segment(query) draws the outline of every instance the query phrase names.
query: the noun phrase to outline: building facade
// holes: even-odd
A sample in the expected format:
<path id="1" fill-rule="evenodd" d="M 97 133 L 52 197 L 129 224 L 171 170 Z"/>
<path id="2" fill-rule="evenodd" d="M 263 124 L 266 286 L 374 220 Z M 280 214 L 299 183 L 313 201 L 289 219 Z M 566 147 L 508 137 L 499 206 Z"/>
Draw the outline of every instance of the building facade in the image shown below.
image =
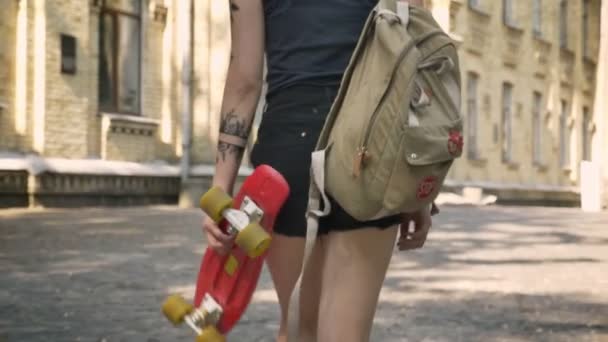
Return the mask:
<path id="1" fill-rule="evenodd" d="M 463 99 L 462 109 L 465 120 L 465 152 L 462 159 L 457 162 L 449 177 L 452 184 L 464 186 L 477 186 L 498 194 L 501 200 L 552 201 L 578 203 L 581 161 L 593 160 L 608 166 L 606 153 L 602 153 L 606 124 L 604 118 L 608 113 L 594 111 L 599 58 L 601 1 L 597 0 L 572 1 L 536 0 L 528 1 L 506 0 L 497 1 L 483 0 L 442 1 L 438 0 L 431 2 L 435 16 L 460 44 Z"/>
<path id="2" fill-rule="evenodd" d="M 125 195 L 139 194 L 126 202 L 156 201 L 150 193 L 161 192 L 162 201 L 175 202 L 180 188 L 180 162 L 186 151 L 193 180 L 208 179 L 212 171 L 208 166 L 214 159 L 220 105 L 229 47 L 228 10 L 219 1 L 147 0 L 68 0 L 51 2 L 43 0 L 6 0 L 0 16 L 0 122 L 0 193 L 4 193 L 3 205 L 41 205 L 93 203 L 108 196 L 108 203 Z M 161 188 L 144 185 L 144 180 Z"/>
<path id="3" fill-rule="evenodd" d="M 25 205 L 79 205 L 89 203 L 118 203 L 177 202 L 180 190 L 193 188 L 192 199 L 203 190 L 212 174 L 223 85 L 229 52 L 229 13 L 224 1 L 200 0 L 66 0 L 49 2 L 44 0 L 6 0 L 0 18 L 0 138 L 0 206 Z M 523 2 L 515 0 L 427 0 L 437 20 L 460 43 L 464 116 L 466 120 L 466 154 L 455 165 L 447 185 L 455 187 L 474 186 L 497 192 L 506 200 L 542 200 L 559 199 L 571 203 L 579 200 L 580 160 L 594 160 L 608 168 L 607 154 L 602 154 L 608 123 L 596 106 L 599 65 L 601 0 L 536 0 Z"/>

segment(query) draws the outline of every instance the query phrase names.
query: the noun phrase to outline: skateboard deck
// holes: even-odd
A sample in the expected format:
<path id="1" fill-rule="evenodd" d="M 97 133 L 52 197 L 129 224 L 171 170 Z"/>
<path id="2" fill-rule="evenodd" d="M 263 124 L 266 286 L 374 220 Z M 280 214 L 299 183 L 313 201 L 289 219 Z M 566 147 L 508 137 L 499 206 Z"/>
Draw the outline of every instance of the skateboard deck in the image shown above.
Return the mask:
<path id="1" fill-rule="evenodd" d="M 223 341 L 223 337 L 233 328 L 246 310 L 255 291 L 270 241 L 275 219 L 289 193 L 289 187 L 282 175 L 268 165 L 260 165 L 246 179 L 236 196 L 232 199 L 218 189 L 211 188 L 201 199 L 201 208 L 226 232 L 236 234 L 236 242 L 228 254 L 222 256 L 210 247 L 207 248 L 203 257 L 197 279 L 193 306 L 187 303 L 182 298 L 169 297 L 163 307 L 163 312 L 175 325 L 186 321 L 198 334 L 197 341 Z"/>

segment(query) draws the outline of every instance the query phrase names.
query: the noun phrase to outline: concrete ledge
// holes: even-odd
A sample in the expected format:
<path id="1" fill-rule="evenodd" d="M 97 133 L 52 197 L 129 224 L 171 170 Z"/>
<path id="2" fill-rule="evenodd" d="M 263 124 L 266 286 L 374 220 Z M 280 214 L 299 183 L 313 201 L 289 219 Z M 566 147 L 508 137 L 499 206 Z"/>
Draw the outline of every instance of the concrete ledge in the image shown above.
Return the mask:
<path id="1" fill-rule="evenodd" d="M 181 185 L 179 166 L 162 163 L 140 163 L 91 159 L 79 159 L 45 158 L 34 156 L 5 155 L 0 156 L 0 207 L 68 207 L 167 204 L 181 204 L 187 207 L 198 207 L 198 199 L 209 187 L 216 168 L 211 165 L 196 165 L 191 168 L 190 179 Z M 238 186 L 243 179 L 253 171 L 244 166 L 239 172 Z"/>
<path id="2" fill-rule="evenodd" d="M 17 207 L 28 207 L 28 201 L 27 192 L 28 186 L 28 172 L 20 170 L 11 171 L 13 170 L 6 171 L 0 170 L 0 208 Z"/>
<path id="3" fill-rule="evenodd" d="M 182 182 L 179 197 L 179 201 L 178 205 L 182 208 L 198 208 L 200 197 L 211 187 L 212 179 L 212 175 L 195 177 L 194 177 L 185 182 Z M 246 174 L 240 174 L 236 181 L 234 189 L 235 193 L 236 193 L 244 181 Z"/>
<path id="4" fill-rule="evenodd" d="M 478 188 L 482 190 L 484 194 L 496 195 L 497 199 L 497 204 L 537 205 L 548 206 L 580 207 L 580 189 L 576 187 L 561 186 L 537 184 L 536 185 L 528 184 L 505 183 L 483 182 L 468 182 L 452 180 L 446 180 L 444 187 L 444 191 L 462 192 L 464 188 Z"/>

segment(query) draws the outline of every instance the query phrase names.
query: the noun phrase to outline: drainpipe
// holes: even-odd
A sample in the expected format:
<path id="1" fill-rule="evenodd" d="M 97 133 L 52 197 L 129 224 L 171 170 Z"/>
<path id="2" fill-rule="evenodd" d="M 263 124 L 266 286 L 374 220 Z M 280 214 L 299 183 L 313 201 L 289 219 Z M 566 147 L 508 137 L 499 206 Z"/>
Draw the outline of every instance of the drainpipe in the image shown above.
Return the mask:
<path id="1" fill-rule="evenodd" d="M 192 0 L 187 0 L 179 3 L 184 4 L 184 10 L 182 32 L 181 36 L 184 40 L 182 47 L 182 107 L 182 148 L 181 171 L 181 179 L 182 183 L 188 181 L 190 172 L 191 160 L 191 147 L 192 115 L 191 85 L 192 77 Z"/>

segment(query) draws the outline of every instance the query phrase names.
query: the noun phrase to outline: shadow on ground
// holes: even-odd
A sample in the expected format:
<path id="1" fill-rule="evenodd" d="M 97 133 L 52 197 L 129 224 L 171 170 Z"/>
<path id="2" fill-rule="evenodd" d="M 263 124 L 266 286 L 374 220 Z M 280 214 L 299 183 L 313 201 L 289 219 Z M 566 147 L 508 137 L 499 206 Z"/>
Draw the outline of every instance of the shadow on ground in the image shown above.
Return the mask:
<path id="1" fill-rule="evenodd" d="M 188 330 L 172 328 L 160 313 L 160 304 L 169 291 L 190 294 L 205 244 L 200 229 L 200 213 L 167 207 L 147 208 L 28 211 L 0 211 L 0 341 L 187 341 L 193 338 Z M 608 247 L 607 214 L 584 215 L 575 210 L 559 209 L 500 207 L 483 208 L 463 207 L 445 207 L 435 222 L 437 227 L 424 251 L 398 255 L 393 262 L 383 292 L 402 294 L 401 302 L 382 296 L 372 339 L 381 341 L 608 341 L 608 304 L 586 293 L 562 291 L 554 294 L 529 294 L 506 291 L 453 289 L 439 286 L 451 282 L 475 282 L 493 281 L 498 275 L 471 272 L 451 274 L 450 271 L 466 271 L 473 267 L 547 267 L 566 264 L 585 265 L 606 269 L 606 258 L 566 253 L 551 257 L 523 255 L 507 252 L 517 248 L 533 249 L 549 245 L 602 248 Z M 271 341 L 277 324 L 277 302 L 266 298 L 253 304 L 231 337 L 231 341 Z M 471 251 L 503 251 L 507 257 L 486 258 L 481 254 L 470 256 Z M 265 273 L 258 290 L 269 292 L 273 287 Z M 415 277 L 391 275 L 410 271 Z M 413 295 L 419 292 L 430 294 L 422 299 Z M 572 282 L 586 282 L 578 279 L 572 274 Z M 429 270 L 448 271 L 427 274 Z"/>

